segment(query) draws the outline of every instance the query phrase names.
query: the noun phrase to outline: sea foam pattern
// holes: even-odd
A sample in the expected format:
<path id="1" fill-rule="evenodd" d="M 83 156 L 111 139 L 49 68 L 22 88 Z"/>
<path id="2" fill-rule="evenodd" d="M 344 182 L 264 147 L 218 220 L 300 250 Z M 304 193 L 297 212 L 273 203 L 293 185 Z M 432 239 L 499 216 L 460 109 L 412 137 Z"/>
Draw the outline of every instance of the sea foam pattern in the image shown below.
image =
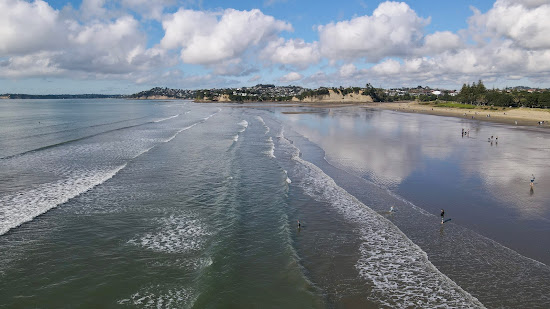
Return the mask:
<path id="1" fill-rule="evenodd" d="M 221 111 L 221 109 L 217 108 L 219 109 L 215 112 L 204 118 L 202 119 L 205 121 L 206 121 Z"/>
<path id="2" fill-rule="evenodd" d="M 275 158 L 274 152 L 275 150 L 275 146 L 272 137 L 269 137 L 267 141 L 270 147 L 270 149 L 269 150 L 265 152 L 269 157 L 274 158 Z"/>
<path id="3" fill-rule="evenodd" d="M 190 307 L 196 298 L 190 290 L 182 288 L 163 289 L 160 285 L 144 288 L 133 294 L 128 298 L 117 301 L 119 305 L 123 305 L 140 308 L 186 308 Z"/>
<path id="4" fill-rule="evenodd" d="M 256 119 L 263 125 L 266 130 L 264 134 L 268 134 L 270 131 L 270 129 L 266 124 L 264 120 L 261 116 L 256 116 Z"/>
<path id="5" fill-rule="evenodd" d="M 288 177 L 288 173 L 287 170 L 284 170 L 285 175 L 286 177 L 286 181 L 288 184 L 292 183 L 291 179 Z"/>
<path id="6" fill-rule="evenodd" d="M 161 122 L 171 119 L 178 117 L 181 114 L 176 114 L 178 115 L 175 115 L 168 117 L 156 120 L 153 121 L 156 123 Z"/>
<path id="7" fill-rule="evenodd" d="M 108 170 L 91 170 L 73 171 L 72 176 L 52 183 L 46 183 L 41 185 L 36 188 L 25 191 L 15 195 L 0 196 L 0 235 L 4 234 L 11 229 L 16 227 L 26 222 L 71 199 L 110 179 L 126 166 L 126 163 L 116 168 Z"/>
<path id="8" fill-rule="evenodd" d="M 240 132 L 244 132 L 248 126 L 250 124 L 245 120 L 243 120 L 238 123 L 238 124 L 243 127 L 242 128 L 241 130 L 238 131 Z"/>
<path id="9" fill-rule="evenodd" d="M 429 261 L 425 252 L 402 233 L 399 229 L 337 185 L 334 181 L 319 168 L 313 164 L 300 158 L 298 149 L 285 138 L 280 140 L 293 154 L 293 159 L 298 163 L 295 168 L 297 174 L 301 180 L 299 184 L 306 194 L 319 201 L 327 202 L 334 206 L 346 219 L 357 224 L 360 228 L 362 243 L 360 250 L 361 256 L 356 265 L 360 275 L 374 284 L 374 288 L 372 298 L 385 306 L 396 308 L 484 308 L 483 304 L 442 273 Z"/>
<path id="10" fill-rule="evenodd" d="M 176 130 L 172 129 L 173 134 L 167 137 L 162 138 L 155 136 L 159 134 L 166 135 L 165 131 L 160 130 L 151 131 L 152 136 L 139 138 L 131 134 L 135 131 L 128 130 L 127 139 L 122 142 L 103 142 L 100 147 L 92 143 L 86 146 L 75 144 L 59 147 L 52 147 L 44 150 L 49 154 L 43 157 L 36 151 L 10 158 L 19 162 L 30 162 L 30 164 L 37 164 L 34 162 L 42 162 L 38 169 L 46 169 L 62 179 L 41 184 L 33 188 L 14 194 L 0 195 L 0 235 L 4 234 L 11 229 L 31 220 L 38 216 L 103 183 L 111 178 L 127 165 L 128 161 L 146 153 L 161 143 L 169 142 L 182 132 L 202 123 L 219 112 L 219 110 L 202 120 L 190 125 Z M 84 168 L 75 163 L 55 160 L 66 156 L 81 157 L 83 162 L 90 161 L 97 161 L 94 168 Z M 160 123 L 177 117 L 181 114 L 153 121 L 153 123 Z M 112 167 L 107 158 L 118 161 L 119 167 Z M 122 134 L 124 128 L 112 131 L 118 134 Z M 17 164 L 7 160 L 5 164 Z"/>
<path id="11" fill-rule="evenodd" d="M 239 126 L 240 124 L 241 128 L 238 132 L 233 138 L 233 141 L 236 142 L 238 141 L 239 137 L 240 134 L 244 132 L 247 128 L 249 124 L 246 120 L 243 120 L 238 123 Z"/>
<path id="12" fill-rule="evenodd" d="M 175 134 L 163 141 L 164 142 L 168 142 L 172 140 L 180 133 L 186 130 L 190 129 L 200 123 L 196 123 L 191 125 L 178 130 Z"/>
<path id="13" fill-rule="evenodd" d="M 201 249 L 204 243 L 206 238 L 210 233 L 204 224 L 199 220 L 186 215 L 170 215 L 169 217 L 161 218 L 156 220 L 159 227 L 156 232 L 147 233 L 139 238 L 131 239 L 128 243 L 144 247 L 151 250 L 159 252 L 176 253 L 183 253 Z"/>

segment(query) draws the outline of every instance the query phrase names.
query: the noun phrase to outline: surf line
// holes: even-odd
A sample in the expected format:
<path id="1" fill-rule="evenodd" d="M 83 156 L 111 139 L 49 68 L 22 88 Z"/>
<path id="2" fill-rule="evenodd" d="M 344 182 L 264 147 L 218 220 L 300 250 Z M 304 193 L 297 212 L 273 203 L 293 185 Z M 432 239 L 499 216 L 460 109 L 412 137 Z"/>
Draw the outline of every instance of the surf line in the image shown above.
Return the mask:
<path id="1" fill-rule="evenodd" d="M 105 126 L 122 123 L 141 119 L 145 118 L 148 116 L 145 116 L 141 117 L 122 120 L 111 122 L 102 123 L 86 126 L 76 127 L 74 128 L 61 130 L 35 134 L 22 137 L 24 138 L 24 139 L 36 137 L 43 136 L 58 134 L 62 133 L 75 131 L 80 130 Z M 68 122 L 56 125 L 46 126 L 40 127 L 40 129 L 51 127 L 63 126 L 64 125 L 78 123 L 75 121 L 73 122 Z M 22 138 L 20 137 L 14 137 L 10 139 L 17 139 Z"/>
<path id="2" fill-rule="evenodd" d="M 206 121 L 212 117 L 213 116 L 220 112 L 221 110 L 219 107 L 218 110 L 212 114 L 202 119 L 205 121 Z"/>
<path id="3" fill-rule="evenodd" d="M 90 138 L 110 133 L 127 129 L 134 128 L 150 124 L 157 123 L 154 121 L 149 121 L 142 123 L 128 126 L 109 130 L 81 137 L 74 139 L 61 142 L 54 144 L 49 145 L 21 152 L 22 153 L 15 154 L 0 158 L 0 160 L 5 160 L 17 157 L 44 150 L 71 143 L 84 140 Z"/>
<path id="4" fill-rule="evenodd" d="M 372 299 L 388 305 L 387 296 L 394 303 L 402 303 L 404 308 L 409 306 L 432 307 L 439 305 L 437 299 L 445 299 L 445 305 L 460 307 L 485 308 L 481 302 L 436 268 L 429 260 L 426 253 L 398 228 L 382 216 L 364 204 L 340 186 L 320 168 L 298 156 L 292 156 L 292 159 L 298 163 L 295 167 L 297 176 L 304 179 L 298 183 L 307 195 L 316 200 L 328 202 L 348 220 L 360 224 L 360 235 L 362 242 L 360 249 L 360 257 L 355 266 L 361 277 L 373 283 L 374 287 Z M 289 140 L 283 137 L 282 142 L 291 150 L 300 151 Z M 424 289 L 410 284 L 411 280 L 421 282 Z M 403 278 L 399 273 L 409 272 L 414 275 L 410 278 Z M 389 250 L 393 248 L 399 249 L 390 251 L 391 255 L 384 254 L 378 250 Z M 438 291 L 435 296 L 427 292 L 427 287 L 431 291 Z M 388 285 L 388 277 L 392 281 L 392 285 Z"/>
<path id="5" fill-rule="evenodd" d="M 45 186 L 27 191 L 22 195 L 13 195 L 10 197 L 4 197 L 2 202 L 3 206 L 9 209 L 17 209 L 18 213 L 6 214 L 0 225 L 0 235 L 3 235 L 12 229 L 16 228 L 25 223 L 28 222 L 52 209 L 57 207 L 107 181 L 113 177 L 126 167 L 127 163 L 124 164 L 100 176 L 96 175 L 91 175 L 83 179 L 72 179 L 72 182 L 77 186 L 71 190 L 67 190 L 67 183 L 70 179 L 64 179 L 53 184 L 44 184 L 50 187 Z"/>
<path id="6" fill-rule="evenodd" d="M 179 116 L 180 116 L 180 114 L 176 114 L 178 115 L 174 115 L 166 118 L 159 119 L 154 121 L 152 121 L 156 123 L 165 121 L 171 119 L 175 118 Z"/>

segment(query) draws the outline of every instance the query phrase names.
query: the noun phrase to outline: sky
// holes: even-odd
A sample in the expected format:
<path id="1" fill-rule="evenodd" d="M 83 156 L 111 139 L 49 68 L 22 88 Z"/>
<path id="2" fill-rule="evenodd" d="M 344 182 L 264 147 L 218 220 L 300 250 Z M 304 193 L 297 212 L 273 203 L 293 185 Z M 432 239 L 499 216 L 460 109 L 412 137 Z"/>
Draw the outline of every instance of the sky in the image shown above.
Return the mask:
<path id="1" fill-rule="evenodd" d="M 130 94 L 156 87 L 187 89 L 222 88 L 252 86 L 257 84 L 296 85 L 311 88 L 323 86 L 364 86 L 368 83 L 382 88 L 428 86 L 433 88 L 460 89 L 463 84 L 482 80 L 487 88 L 523 85 L 542 88 L 550 88 L 550 0 L 442 1 L 412 0 L 403 2 L 359 0 L 346 1 L 308 0 L 153 0 L 100 0 L 48 1 L 0 0 L 0 93 L 57 94 L 99 93 L 110 94 Z"/>

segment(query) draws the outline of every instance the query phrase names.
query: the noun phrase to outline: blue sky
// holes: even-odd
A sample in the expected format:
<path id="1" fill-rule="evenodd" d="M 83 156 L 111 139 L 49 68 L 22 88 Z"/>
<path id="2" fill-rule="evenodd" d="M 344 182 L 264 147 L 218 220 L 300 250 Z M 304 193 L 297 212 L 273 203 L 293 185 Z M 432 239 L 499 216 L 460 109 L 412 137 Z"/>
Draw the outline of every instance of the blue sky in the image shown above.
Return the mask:
<path id="1" fill-rule="evenodd" d="M 363 86 L 367 83 L 387 88 L 392 87 L 426 85 L 458 90 L 461 85 L 482 79 L 488 87 L 525 85 L 550 88 L 550 0 L 442 1 L 413 0 L 404 2 L 359 0 L 334 2 L 327 1 L 267 0 L 262 1 L 128 0 L 39 1 L 0 0 L 0 93 L 113 93 L 129 94 L 157 86 L 188 89 L 249 86 L 259 83 L 290 84 L 313 88 L 321 86 Z"/>

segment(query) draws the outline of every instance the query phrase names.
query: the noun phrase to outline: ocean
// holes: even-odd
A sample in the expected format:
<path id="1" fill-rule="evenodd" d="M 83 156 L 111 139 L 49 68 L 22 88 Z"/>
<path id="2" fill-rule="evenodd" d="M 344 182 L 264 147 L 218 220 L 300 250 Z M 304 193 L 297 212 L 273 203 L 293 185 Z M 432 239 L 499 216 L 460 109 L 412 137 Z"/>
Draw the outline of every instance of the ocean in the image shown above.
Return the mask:
<path id="1" fill-rule="evenodd" d="M 0 308 L 420 308 L 548 308 L 550 304 L 550 180 L 550 132 L 541 128 L 528 128 L 463 119 L 371 109 L 367 107 L 314 108 L 285 104 L 199 104 L 188 101 L 91 100 L 0 100 Z M 451 221 L 441 225 L 439 213 L 442 207 Z M 536 178 L 533 188 L 529 184 L 533 173 Z M 460 129 L 471 131 L 465 137 Z"/>

